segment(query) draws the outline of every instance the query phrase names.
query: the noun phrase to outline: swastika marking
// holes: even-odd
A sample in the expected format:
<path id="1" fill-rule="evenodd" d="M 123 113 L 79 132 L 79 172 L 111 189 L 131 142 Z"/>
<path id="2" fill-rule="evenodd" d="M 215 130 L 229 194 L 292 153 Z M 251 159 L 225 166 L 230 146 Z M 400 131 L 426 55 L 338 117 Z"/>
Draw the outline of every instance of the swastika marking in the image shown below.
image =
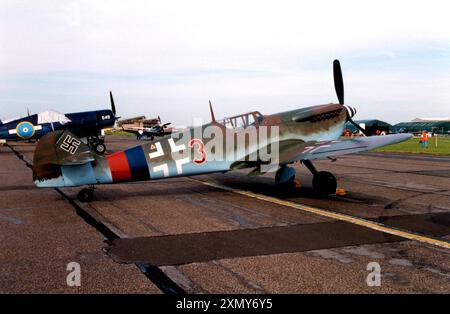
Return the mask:
<path id="1" fill-rule="evenodd" d="M 74 154 L 75 154 L 79 147 L 81 143 L 81 141 L 75 138 L 70 135 L 66 135 L 61 145 L 60 146 L 61 149 L 73 155 Z"/>

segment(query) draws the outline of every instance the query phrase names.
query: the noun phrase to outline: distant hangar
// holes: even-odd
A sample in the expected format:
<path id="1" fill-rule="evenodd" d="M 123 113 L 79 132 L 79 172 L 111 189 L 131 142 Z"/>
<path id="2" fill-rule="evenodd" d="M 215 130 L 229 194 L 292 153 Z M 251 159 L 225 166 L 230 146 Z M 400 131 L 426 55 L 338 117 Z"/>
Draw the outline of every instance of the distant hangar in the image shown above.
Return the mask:
<path id="1" fill-rule="evenodd" d="M 409 122 L 402 122 L 395 125 L 391 127 L 391 132 L 398 133 L 417 133 L 422 131 L 433 132 L 439 134 L 450 134 L 450 118 L 417 118 Z"/>
<path id="2" fill-rule="evenodd" d="M 417 118 L 409 122 L 402 122 L 392 125 L 384 121 L 376 119 L 362 120 L 354 121 L 364 128 L 372 135 L 376 134 L 377 129 L 381 132 L 385 131 L 387 133 L 418 133 L 423 131 L 432 132 L 439 134 L 450 134 L 450 118 Z M 346 123 L 346 129 L 352 133 L 357 131 L 356 127 L 350 123 Z"/>
<path id="3" fill-rule="evenodd" d="M 375 119 L 372 119 L 368 120 L 355 120 L 355 122 L 365 129 L 370 135 L 375 135 L 377 130 L 381 132 L 389 133 L 392 126 L 392 125 L 384 121 L 379 120 Z M 352 133 L 358 131 L 356 127 L 350 123 L 346 123 L 345 128 Z"/>

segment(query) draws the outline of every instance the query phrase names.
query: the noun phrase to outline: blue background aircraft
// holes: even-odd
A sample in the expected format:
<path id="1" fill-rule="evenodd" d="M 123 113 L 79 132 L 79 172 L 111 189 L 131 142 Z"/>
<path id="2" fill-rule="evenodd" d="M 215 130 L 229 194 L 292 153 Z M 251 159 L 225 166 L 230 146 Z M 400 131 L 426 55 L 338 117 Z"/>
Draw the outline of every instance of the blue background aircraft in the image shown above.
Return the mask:
<path id="1" fill-rule="evenodd" d="M 110 93 L 111 109 L 90 111 L 64 114 L 52 111 L 48 111 L 13 120 L 2 122 L 0 120 L 0 139 L 8 141 L 17 141 L 34 139 L 38 139 L 46 134 L 55 130 L 69 130 L 80 138 L 85 138 L 90 147 L 95 150 L 98 154 L 102 154 L 107 150 L 100 130 L 114 126 L 115 122 L 118 118 L 116 115 L 116 110 L 111 91 Z"/>

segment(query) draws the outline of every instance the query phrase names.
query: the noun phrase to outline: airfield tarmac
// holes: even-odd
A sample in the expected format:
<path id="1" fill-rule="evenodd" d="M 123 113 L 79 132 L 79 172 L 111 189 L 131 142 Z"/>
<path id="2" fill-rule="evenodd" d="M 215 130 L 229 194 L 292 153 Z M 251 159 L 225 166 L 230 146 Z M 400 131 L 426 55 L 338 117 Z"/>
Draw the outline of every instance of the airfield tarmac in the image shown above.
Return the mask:
<path id="1" fill-rule="evenodd" d="M 89 204 L 76 202 L 76 195 L 80 188 L 50 189 L 37 189 L 32 182 L 30 169 L 35 143 L 12 143 L 0 149 L 0 293 L 47 293 L 58 292 L 81 293 L 246 293 L 386 293 L 397 292 L 450 293 L 450 251 L 447 247 L 450 240 L 450 158 L 372 153 L 345 156 L 334 162 L 327 160 L 314 163 L 318 169 L 330 171 L 336 175 L 339 187 L 347 190 L 347 195 L 318 199 L 310 190 L 311 175 L 302 165 L 295 164 L 302 187 L 286 192 L 275 187 L 271 175 L 250 178 L 242 171 L 138 183 L 98 186 L 95 192 L 95 201 Z M 66 265 L 77 261 L 81 267 L 81 287 L 69 287 L 66 283 Z M 142 143 L 130 138 L 108 137 L 107 142 L 109 153 Z M 381 266 L 381 286 L 368 286 L 366 280 L 369 273 L 367 264 L 375 261 Z M 374 230 L 373 225 L 384 228 L 391 233 Z M 317 213 L 309 211 L 310 207 L 321 210 Z"/>

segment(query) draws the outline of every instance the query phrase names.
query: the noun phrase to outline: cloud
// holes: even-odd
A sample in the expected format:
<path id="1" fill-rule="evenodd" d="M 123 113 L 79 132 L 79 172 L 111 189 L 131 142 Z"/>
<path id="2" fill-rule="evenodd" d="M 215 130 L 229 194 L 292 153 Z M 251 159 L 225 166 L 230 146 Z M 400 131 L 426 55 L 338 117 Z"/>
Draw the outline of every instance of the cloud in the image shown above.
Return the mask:
<path id="1" fill-rule="evenodd" d="M 297 1 L 170 1 L 85 1 L 36 1 L 24 3 L 13 1 L 2 2 L 1 28 L 8 43 L 2 49 L 2 68 L 9 70 L 36 70 L 49 71 L 54 70 L 137 71 L 170 70 L 184 68 L 209 68 L 221 65 L 225 68 L 239 68 L 245 66 L 251 68 L 272 67 L 286 58 L 300 58 L 318 53 L 336 54 L 363 49 L 378 49 L 382 45 L 389 55 L 389 47 L 414 41 L 429 40 L 448 40 L 450 36 L 444 1 L 408 1 L 407 6 L 403 2 L 381 1 L 367 3 L 360 1 L 348 1 L 344 3 L 333 1 L 312 1 L 304 3 Z"/>
<path id="2" fill-rule="evenodd" d="M 255 109 L 269 113 L 317 103 L 335 101 L 331 72 L 331 60 L 338 57 L 343 62 L 347 99 L 358 104 L 358 114 L 396 120 L 430 114 L 442 114 L 449 99 L 449 80 L 450 32 L 445 1 L 379 1 L 371 3 L 360 1 L 228 1 L 49 1 L 6 1 L 0 3 L 0 105 L 4 108 L 0 115 L 15 115 L 14 109 L 6 106 L 11 101 L 22 106 L 35 104 L 36 111 L 51 107 L 62 111 L 87 110 L 95 104 L 102 106 L 107 104 L 106 92 L 111 88 L 124 104 L 122 115 L 144 114 L 153 115 L 162 114 L 176 122 L 188 124 L 191 115 L 207 116 L 206 106 L 208 98 L 212 98 L 223 115 Z M 179 117 L 180 108 L 190 107 L 189 113 Z M 429 110 L 423 110 L 423 102 L 433 103 Z M 405 112 L 394 109 L 405 106 Z"/>

